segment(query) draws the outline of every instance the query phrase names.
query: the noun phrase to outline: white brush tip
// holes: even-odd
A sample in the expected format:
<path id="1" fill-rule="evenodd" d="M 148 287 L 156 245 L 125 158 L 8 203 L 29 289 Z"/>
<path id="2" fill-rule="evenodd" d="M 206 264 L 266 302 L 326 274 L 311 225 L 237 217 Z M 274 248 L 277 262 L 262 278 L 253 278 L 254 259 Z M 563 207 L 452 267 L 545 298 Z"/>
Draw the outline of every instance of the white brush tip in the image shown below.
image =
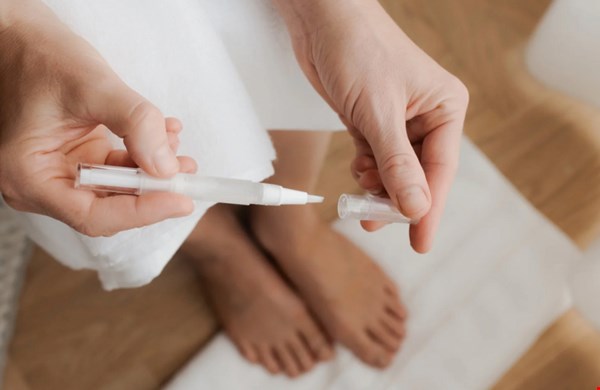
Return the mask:
<path id="1" fill-rule="evenodd" d="M 309 193 L 308 198 L 308 203 L 321 203 L 324 201 L 324 197 L 315 195 L 310 195 Z"/>

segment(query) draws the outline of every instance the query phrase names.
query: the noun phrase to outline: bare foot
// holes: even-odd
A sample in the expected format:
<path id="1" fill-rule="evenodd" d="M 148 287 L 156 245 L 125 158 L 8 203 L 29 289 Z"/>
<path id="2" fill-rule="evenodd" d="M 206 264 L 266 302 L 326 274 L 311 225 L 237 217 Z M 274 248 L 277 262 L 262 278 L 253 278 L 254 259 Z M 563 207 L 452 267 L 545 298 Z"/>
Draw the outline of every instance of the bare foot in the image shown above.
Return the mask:
<path id="1" fill-rule="evenodd" d="M 406 311 L 400 301 L 395 285 L 371 259 L 359 249 L 320 220 L 314 210 L 307 207 L 284 206 L 276 208 L 253 207 L 250 222 L 257 239 L 276 260 L 321 322 L 332 336 L 350 349 L 365 363 L 378 367 L 386 367 L 400 346 L 404 336 Z"/>
<path id="2" fill-rule="evenodd" d="M 251 240 L 239 222 L 234 209 L 230 206 L 219 205 L 210 209 L 197 226 L 182 248 L 182 252 L 191 258 L 199 272 L 202 284 L 226 332 L 246 359 L 254 363 L 260 363 L 272 374 L 283 372 L 293 378 L 311 369 L 317 361 L 329 359 L 333 353 L 330 342 L 310 315 L 305 305 L 294 293 Z"/>

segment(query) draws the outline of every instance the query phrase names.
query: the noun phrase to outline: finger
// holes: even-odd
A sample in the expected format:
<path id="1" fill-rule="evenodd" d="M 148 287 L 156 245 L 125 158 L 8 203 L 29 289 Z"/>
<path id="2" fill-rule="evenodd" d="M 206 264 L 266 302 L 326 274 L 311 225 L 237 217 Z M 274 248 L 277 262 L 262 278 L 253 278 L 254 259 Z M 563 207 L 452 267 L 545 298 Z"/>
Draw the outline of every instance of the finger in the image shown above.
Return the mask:
<path id="1" fill-rule="evenodd" d="M 166 128 L 167 132 L 178 134 L 182 131 L 183 127 L 183 126 L 180 120 L 176 118 L 172 117 L 167 117 L 165 120 Z"/>
<path id="2" fill-rule="evenodd" d="M 351 171 L 353 176 L 355 180 L 358 180 L 363 173 L 370 170 L 376 170 L 377 166 L 376 162 L 373 156 L 363 155 L 357 155 L 354 159 L 351 164 Z"/>
<path id="3" fill-rule="evenodd" d="M 399 116 L 393 123 L 392 127 L 380 130 L 367 136 L 369 143 L 373 150 L 382 182 L 389 196 L 402 213 L 404 215 L 412 219 L 419 219 L 428 213 L 431 206 L 431 196 L 424 172 L 406 133 L 404 118 Z"/>
<path id="4" fill-rule="evenodd" d="M 195 160 L 188 156 L 179 156 L 176 158 L 178 158 L 180 166 L 180 172 L 183 173 L 188 173 L 193 174 L 197 172 L 197 164 Z"/>
<path id="5" fill-rule="evenodd" d="M 112 150 L 107 156 L 105 162 L 106 165 L 129 167 L 137 167 L 137 165 L 131 158 L 129 154 L 126 150 Z M 196 173 L 197 169 L 197 164 L 193 158 L 186 156 L 178 156 L 177 158 L 179 162 L 180 168 L 180 173 Z"/>
<path id="6" fill-rule="evenodd" d="M 94 95 L 89 99 L 90 103 L 89 110 L 94 119 L 105 125 L 114 133 L 123 138 L 126 147 L 135 163 L 151 175 L 165 177 L 177 173 L 179 169 L 178 162 L 168 140 L 165 120 L 159 109 L 125 85 L 122 81 L 118 80 L 100 90 L 96 90 Z M 176 128 L 176 124 L 171 124 Z"/>
<path id="7" fill-rule="evenodd" d="M 423 143 L 421 161 L 431 191 L 432 203 L 430 212 L 417 224 L 410 227 L 411 246 L 419 253 L 427 253 L 433 245 L 433 238 L 438 228 L 445 206 L 448 194 L 455 176 L 458 164 L 460 144 L 463 122 L 462 120 L 455 120 L 448 123 L 428 134 Z"/>
<path id="8" fill-rule="evenodd" d="M 360 186 L 362 188 L 367 191 L 371 194 L 377 196 L 385 196 L 387 195 L 385 190 L 378 170 L 374 169 L 362 173 L 357 182 Z"/>
<path id="9" fill-rule="evenodd" d="M 178 134 L 177 134 L 173 132 L 167 132 L 167 135 L 169 146 L 174 153 L 177 153 L 178 149 L 180 145 L 180 140 Z"/>
<path id="10" fill-rule="evenodd" d="M 89 236 L 109 236 L 121 231 L 153 224 L 167 219 L 189 215 L 193 210 L 194 206 L 191 199 L 179 194 L 160 192 L 146 194 L 139 196 L 120 195 L 98 198 L 93 192 L 73 189 L 73 179 L 53 179 L 45 183 L 44 195 L 40 201 L 45 208 L 44 213 L 50 216 L 65 222 L 78 231 Z"/>
<path id="11" fill-rule="evenodd" d="M 360 223 L 363 228 L 364 229 L 369 232 L 373 232 L 380 229 L 388 224 L 389 223 L 378 221 L 370 221 L 362 220 L 364 221 L 360 221 Z"/>
<path id="12" fill-rule="evenodd" d="M 105 160 L 105 165 L 117 166 L 128 167 L 137 167 L 137 165 L 131 158 L 128 152 L 125 150 L 116 149 L 109 152 Z"/>

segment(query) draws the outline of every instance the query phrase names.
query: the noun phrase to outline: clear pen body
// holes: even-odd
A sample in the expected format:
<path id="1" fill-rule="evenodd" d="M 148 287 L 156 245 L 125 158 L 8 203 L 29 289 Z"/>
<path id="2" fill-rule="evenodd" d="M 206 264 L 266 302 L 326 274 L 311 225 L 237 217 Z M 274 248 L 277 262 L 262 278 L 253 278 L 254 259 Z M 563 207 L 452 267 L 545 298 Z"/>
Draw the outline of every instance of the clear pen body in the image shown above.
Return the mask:
<path id="1" fill-rule="evenodd" d="M 187 174 L 179 174 L 167 179 L 150 176 L 138 168 L 129 168 L 79 163 L 77 167 L 77 176 L 75 185 L 77 188 L 114 193 L 141 195 L 148 192 L 162 191 L 183 194 L 196 200 L 243 205 L 255 204 L 266 205 L 297 204 L 315 203 L 322 201 L 321 197 L 313 196 L 301 191 L 296 191 L 272 184 L 258 183 L 246 180 L 215 177 Z"/>

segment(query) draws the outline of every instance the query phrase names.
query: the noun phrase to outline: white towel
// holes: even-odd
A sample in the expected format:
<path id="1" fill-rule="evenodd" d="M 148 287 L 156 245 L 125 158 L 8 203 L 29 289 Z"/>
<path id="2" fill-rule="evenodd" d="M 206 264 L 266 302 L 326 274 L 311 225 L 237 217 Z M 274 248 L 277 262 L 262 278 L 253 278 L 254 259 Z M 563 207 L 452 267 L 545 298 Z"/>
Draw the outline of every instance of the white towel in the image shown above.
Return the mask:
<path id="1" fill-rule="evenodd" d="M 338 221 L 334 226 L 376 259 L 399 286 L 410 313 L 407 338 L 401 352 L 387 370 L 379 371 L 366 367 L 341 347 L 334 362 L 318 365 L 316 369 L 296 380 L 271 376 L 261 368 L 245 362 L 225 336 L 219 335 L 185 367 L 169 386 L 168 390 L 201 389 L 345 389 L 482 389 L 493 385 L 520 355 L 534 342 L 541 332 L 570 306 L 565 277 L 572 261 L 579 256 L 579 252 L 570 241 L 526 202 L 472 144 L 465 142 L 458 177 L 448 202 L 448 207 L 433 251 L 425 256 L 415 254 L 407 244 L 407 226 L 394 225 L 372 234 L 362 231 L 356 221 Z"/>
<path id="2" fill-rule="evenodd" d="M 179 117 L 184 123 L 180 153 L 195 157 L 202 173 L 219 176 L 261 180 L 272 174 L 271 161 L 276 157 L 265 128 L 290 129 L 335 129 L 340 127 L 338 118 L 317 95 L 294 62 L 293 54 L 283 26 L 266 0 L 230 0 L 226 1 L 190 0 L 157 1 L 135 0 L 46 0 L 47 4 L 76 32 L 91 42 L 124 80 L 161 109 L 165 115 Z M 20 220 L 33 240 L 57 259 L 72 268 L 97 270 L 104 288 L 134 287 L 148 283 L 158 275 L 210 205 L 205 203 L 196 205 L 196 212 L 191 217 L 168 221 L 149 227 L 127 231 L 110 238 L 89 238 L 76 233 L 65 225 L 43 216 L 20 214 Z M 249 95 L 246 86 L 255 89 Z M 115 145 L 121 147 L 120 141 L 115 139 Z"/>

